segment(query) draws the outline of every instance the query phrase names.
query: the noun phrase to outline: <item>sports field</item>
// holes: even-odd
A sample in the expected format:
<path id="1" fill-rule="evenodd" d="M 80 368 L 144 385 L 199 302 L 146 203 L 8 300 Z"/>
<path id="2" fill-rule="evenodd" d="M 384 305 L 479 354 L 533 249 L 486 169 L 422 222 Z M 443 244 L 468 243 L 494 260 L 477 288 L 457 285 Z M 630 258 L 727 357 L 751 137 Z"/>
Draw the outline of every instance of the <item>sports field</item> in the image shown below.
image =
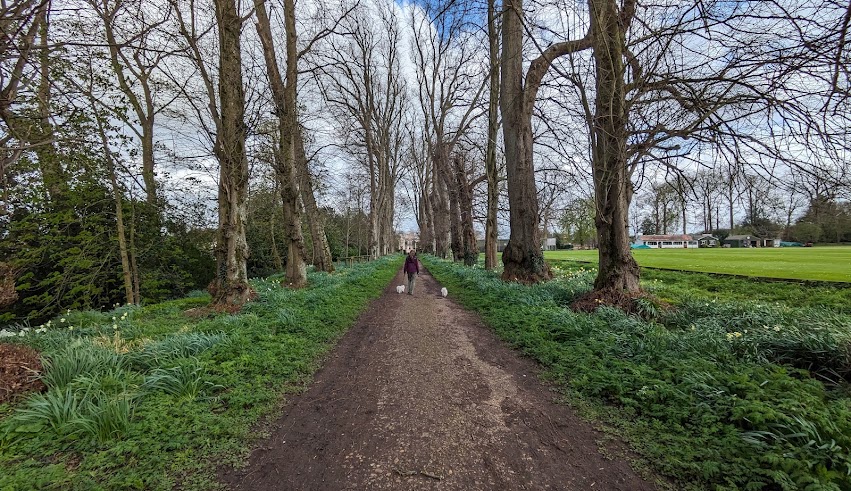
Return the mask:
<path id="1" fill-rule="evenodd" d="M 809 248 L 697 249 L 640 249 L 631 251 L 640 266 L 678 270 L 806 280 L 817 280 L 843 282 L 851 282 L 851 246 L 826 246 Z M 551 260 L 562 259 L 597 262 L 598 250 L 581 250 L 579 251 L 545 251 L 545 258 Z"/>

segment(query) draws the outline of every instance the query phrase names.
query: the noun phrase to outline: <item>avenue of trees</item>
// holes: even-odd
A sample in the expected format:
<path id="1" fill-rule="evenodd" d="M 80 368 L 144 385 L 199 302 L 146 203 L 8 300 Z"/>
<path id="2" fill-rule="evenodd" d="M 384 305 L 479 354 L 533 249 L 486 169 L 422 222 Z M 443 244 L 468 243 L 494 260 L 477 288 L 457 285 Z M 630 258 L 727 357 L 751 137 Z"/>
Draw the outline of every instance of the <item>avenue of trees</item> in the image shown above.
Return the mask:
<path id="1" fill-rule="evenodd" d="M 40 321 L 66 309 L 148 302 L 208 288 L 215 308 L 236 310 L 252 296 L 249 277 L 284 271 L 286 285 L 304 287 L 308 265 L 332 273 L 337 257 L 389 254 L 399 249 L 397 232 L 417 224 L 421 251 L 475 265 L 483 236 L 486 268 L 497 268 L 496 238 L 510 238 L 502 256 L 504 280 L 532 283 L 551 277 L 540 246 L 550 230 L 562 229 L 572 242 L 599 248 L 600 267 L 594 289 L 638 293 L 638 272 L 629 250 L 630 233 L 748 230 L 801 241 L 851 241 L 848 37 L 851 5 L 841 0 L 766 0 L 762 2 L 614 0 L 454 0 L 401 4 L 385 0 L 15 0 L 0 7 L 0 321 Z"/>

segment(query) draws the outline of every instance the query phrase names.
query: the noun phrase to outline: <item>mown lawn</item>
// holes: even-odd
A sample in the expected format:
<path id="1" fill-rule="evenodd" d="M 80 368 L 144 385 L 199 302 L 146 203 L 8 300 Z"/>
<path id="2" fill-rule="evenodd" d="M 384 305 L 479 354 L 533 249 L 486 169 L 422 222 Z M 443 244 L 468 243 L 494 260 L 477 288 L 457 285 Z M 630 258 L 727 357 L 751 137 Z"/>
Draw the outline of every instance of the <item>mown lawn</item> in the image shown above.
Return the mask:
<path id="1" fill-rule="evenodd" d="M 294 290 L 281 286 L 281 276 L 252 280 L 259 297 L 234 316 L 203 311 L 210 297 L 202 292 L 189 298 L 143 307 L 123 306 L 111 312 L 69 312 L 44 326 L 12 328 L 16 335 L 0 341 L 25 343 L 42 351 L 47 368 L 41 376 L 48 390 L 13 404 L 0 404 L 0 491 L 39 490 L 206 490 L 218 488 L 214 473 L 219 465 L 236 464 L 246 457 L 259 419 L 275 414 L 286 394 L 301 390 L 331 345 L 346 331 L 371 299 L 377 297 L 401 266 L 401 255 L 342 269 L 332 274 L 310 273 L 308 288 Z"/>
<path id="2" fill-rule="evenodd" d="M 802 248 L 707 249 L 638 249 L 631 252 L 640 266 L 678 270 L 790 279 L 851 282 L 851 246 L 826 246 L 824 247 Z M 563 259 L 598 262 L 597 250 L 578 250 L 576 251 L 546 251 L 545 258 L 554 260 Z"/>
<path id="3" fill-rule="evenodd" d="M 423 259 L 433 275 L 448 288 L 451 297 L 477 312 L 498 335 L 538 362 L 563 391 L 566 400 L 628 443 L 643 458 L 640 463 L 671 479 L 668 489 L 704 491 L 765 490 L 838 491 L 851 489 L 851 334 L 851 307 L 843 289 L 735 278 L 720 278 L 704 274 L 660 271 L 664 276 L 645 280 L 643 288 L 664 301 L 642 298 L 638 304 L 640 315 L 628 315 L 617 309 L 602 307 L 592 314 L 576 313 L 569 308 L 570 302 L 591 289 L 596 272 L 592 266 L 569 261 L 553 261 L 554 280 L 534 286 L 502 283 L 497 273 L 432 258 Z"/>

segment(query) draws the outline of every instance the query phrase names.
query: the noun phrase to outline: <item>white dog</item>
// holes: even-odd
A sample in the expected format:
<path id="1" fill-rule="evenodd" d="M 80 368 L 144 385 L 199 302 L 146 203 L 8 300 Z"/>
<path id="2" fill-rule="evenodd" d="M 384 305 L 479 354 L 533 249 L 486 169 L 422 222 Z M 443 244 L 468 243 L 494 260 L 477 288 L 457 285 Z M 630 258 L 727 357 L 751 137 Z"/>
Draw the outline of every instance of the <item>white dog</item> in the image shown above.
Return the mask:
<path id="1" fill-rule="evenodd" d="M 405 292 L 405 285 L 400 285 L 396 287 L 396 292 L 400 294 Z"/>
<path id="2" fill-rule="evenodd" d="M 441 294 L 443 298 L 447 297 L 448 293 L 448 292 L 447 288 L 443 287 L 442 289 L 441 287 Z"/>

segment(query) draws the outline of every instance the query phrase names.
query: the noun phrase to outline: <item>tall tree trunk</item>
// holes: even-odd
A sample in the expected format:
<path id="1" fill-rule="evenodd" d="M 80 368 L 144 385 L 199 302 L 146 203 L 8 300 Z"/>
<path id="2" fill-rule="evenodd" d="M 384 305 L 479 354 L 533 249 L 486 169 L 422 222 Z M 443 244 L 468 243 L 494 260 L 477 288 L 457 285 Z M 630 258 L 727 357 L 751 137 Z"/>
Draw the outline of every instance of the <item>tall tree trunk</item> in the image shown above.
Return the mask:
<path id="1" fill-rule="evenodd" d="M 456 183 L 459 193 L 459 200 L 461 247 L 461 258 L 466 266 L 473 266 L 478 261 L 478 248 L 474 228 L 472 212 L 472 202 L 473 186 L 468 179 L 465 165 L 460 156 L 456 156 L 454 160 Z"/>
<path id="2" fill-rule="evenodd" d="M 538 228 L 540 224 L 539 207 L 535 183 L 533 159 L 531 117 L 534 98 L 525 93 L 523 83 L 523 49 L 524 17 L 522 0 L 505 0 L 503 5 L 500 106 L 502 115 L 509 203 L 510 229 L 509 242 L 503 252 L 502 259 L 504 267 L 502 278 L 508 281 L 531 283 L 549 279 L 551 275 L 548 265 L 544 261 Z"/>
<path id="3" fill-rule="evenodd" d="M 333 272 L 334 268 L 330 249 L 324 228 L 323 220 L 314 195 L 313 185 L 308 166 L 304 143 L 302 128 L 300 124 L 296 126 L 295 142 L 296 160 L 300 177 L 300 183 L 301 195 L 310 228 L 313 247 L 313 264 L 317 271 Z"/>
<path id="4" fill-rule="evenodd" d="M 485 162 L 487 181 L 487 208 L 485 234 L 485 268 L 490 271 L 497 266 L 497 246 L 498 236 L 497 221 L 498 199 L 498 180 L 496 156 L 496 143 L 498 128 L 499 80 L 499 48 L 496 25 L 497 17 L 495 6 L 495 0 L 488 0 L 488 30 L 490 71 L 488 113 L 488 129 Z"/>
<path id="5" fill-rule="evenodd" d="M 380 231 L 379 218 L 379 196 L 375 160 L 370 154 L 369 158 L 370 182 L 369 196 L 370 194 L 370 208 L 368 218 L 369 222 L 368 251 L 369 256 L 374 259 L 379 256 Z M 370 134 L 367 131 L 367 136 Z M 367 146 L 370 146 L 368 142 Z"/>
<path id="6" fill-rule="evenodd" d="M 418 222 L 420 228 L 419 249 L 423 252 L 431 254 L 435 254 L 434 237 L 434 223 L 431 199 L 428 190 L 428 186 L 424 186 L 421 192 L 419 211 L 419 218 Z"/>
<path id="7" fill-rule="evenodd" d="M 54 140 L 54 129 L 50 119 L 51 111 L 50 68 L 51 64 L 48 40 L 49 18 L 52 3 L 47 1 L 40 4 L 34 12 L 32 23 L 21 40 L 16 60 L 8 76 L 8 82 L 0 92 L 0 113 L 10 132 L 16 139 L 33 147 L 44 186 L 47 191 L 49 202 L 56 203 L 64 196 L 67 180 L 59 158 Z M 22 83 L 26 84 L 29 80 L 24 75 L 24 71 L 34 56 L 38 58 L 39 74 L 36 98 L 38 117 L 20 116 L 11 110 L 17 99 L 17 93 Z"/>
<path id="8" fill-rule="evenodd" d="M 153 208 L 152 212 L 159 217 L 159 212 L 156 208 L 158 204 L 158 192 L 154 169 L 155 164 L 154 159 L 154 143 L 153 139 L 154 129 L 154 120 L 152 116 L 143 122 L 141 143 L 142 151 L 142 172 L 143 182 L 145 186 L 147 204 Z"/>
<path id="9" fill-rule="evenodd" d="M 284 267 L 283 261 L 279 252 L 275 235 L 275 230 L 277 230 L 275 220 L 276 213 L 274 212 L 270 214 L 270 229 L 273 231 L 270 235 L 271 243 L 271 252 L 274 266 L 276 271 L 281 271 Z M 275 190 L 275 195 L 279 194 L 279 190 L 277 187 L 277 178 L 273 181 L 276 183 Z M 273 203 L 273 207 L 277 208 L 277 203 Z"/>
<path id="10" fill-rule="evenodd" d="M 616 0 L 592 0 L 591 5 L 591 24 L 596 72 L 596 103 L 594 121 L 594 145 L 592 151 L 596 209 L 595 221 L 599 245 L 599 266 L 595 286 L 596 290 L 611 289 L 633 292 L 639 291 L 639 269 L 630 251 L 628 231 L 628 210 L 633 191 L 627 168 L 626 148 L 627 136 L 623 58 L 624 40 L 619 20 Z"/>
<path id="11" fill-rule="evenodd" d="M 297 169 L 297 118 L 296 95 L 297 60 L 294 4 L 292 0 L 284 0 L 284 10 L 286 58 L 286 84 L 282 77 L 278 64 L 269 20 L 264 0 L 255 0 L 255 10 L 257 21 L 256 28 L 262 44 L 266 70 L 278 119 L 279 138 L 275 151 L 276 177 L 280 187 L 284 225 L 284 236 L 287 249 L 286 278 L 289 285 L 295 287 L 303 287 L 307 282 L 304 239 L 302 234 L 299 204 L 299 189 Z"/>
<path id="12" fill-rule="evenodd" d="M 394 252 L 398 245 L 397 237 L 394 229 L 395 201 L 395 182 L 388 169 L 387 175 L 387 179 L 385 183 L 385 196 L 387 197 L 384 203 L 383 220 L 384 218 L 384 239 L 385 249 L 383 253 L 386 255 Z"/>
<path id="13" fill-rule="evenodd" d="M 245 232 L 245 224 L 247 211 L 248 165 L 245 149 L 244 96 L 240 44 L 242 21 L 236 8 L 235 0 L 215 0 L 215 11 L 219 34 L 219 92 L 221 112 L 221 131 L 217 134 L 214 152 L 220 164 L 220 172 L 218 190 L 219 224 L 216 251 L 217 272 L 211 290 L 214 306 L 230 309 L 238 308 L 248 301 L 252 293 L 247 276 L 247 260 L 249 252 Z"/>
<path id="14" fill-rule="evenodd" d="M 729 229 L 731 234 L 734 227 L 734 183 L 733 174 L 734 173 L 730 172 L 729 180 L 727 182 L 727 196 L 728 201 Z"/>
<path id="15" fill-rule="evenodd" d="M 450 246 L 452 251 L 453 261 L 457 262 L 462 260 L 463 256 L 462 232 L 461 231 L 459 197 L 459 186 L 448 161 L 444 161 L 443 165 L 444 171 L 443 177 L 445 185 L 448 190 L 449 202 Z"/>
<path id="16" fill-rule="evenodd" d="M 130 269 L 132 273 L 134 297 L 132 302 L 137 305 L 141 303 L 141 282 L 137 259 L 136 236 L 136 218 L 135 207 L 131 207 L 132 215 L 131 214 L 129 241 L 129 253 Z"/>
<path id="17" fill-rule="evenodd" d="M 137 296 L 134 291 L 133 284 L 133 277 L 126 239 L 126 230 L 124 219 L 122 194 L 117 180 L 115 166 L 112 153 L 110 150 L 108 138 L 102 120 L 98 117 L 96 121 L 104 153 L 104 159 L 106 163 L 115 205 L 117 234 L 122 271 L 122 275 L 125 292 L 125 299 L 127 304 L 134 304 L 136 300 Z"/>
<path id="18" fill-rule="evenodd" d="M 67 185 L 67 179 L 59 157 L 54 139 L 55 137 L 53 125 L 50 120 L 51 108 L 50 60 L 48 42 L 49 20 L 49 14 L 45 11 L 39 30 L 39 69 L 40 76 L 37 97 L 38 101 L 39 117 L 38 121 L 27 125 L 25 141 L 35 145 L 34 151 L 37 157 L 45 186 L 49 193 L 52 202 L 57 203 L 64 195 Z"/>
<path id="19" fill-rule="evenodd" d="M 434 205 L 434 231 L 435 255 L 442 258 L 447 258 L 449 251 L 450 217 L 450 211 L 447 186 L 443 178 L 442 161 L 442 145 L 437 145 L 435 153 L 433 157 L 433 174 L 432 172 L 434 192 L 432 202 Z"/>

